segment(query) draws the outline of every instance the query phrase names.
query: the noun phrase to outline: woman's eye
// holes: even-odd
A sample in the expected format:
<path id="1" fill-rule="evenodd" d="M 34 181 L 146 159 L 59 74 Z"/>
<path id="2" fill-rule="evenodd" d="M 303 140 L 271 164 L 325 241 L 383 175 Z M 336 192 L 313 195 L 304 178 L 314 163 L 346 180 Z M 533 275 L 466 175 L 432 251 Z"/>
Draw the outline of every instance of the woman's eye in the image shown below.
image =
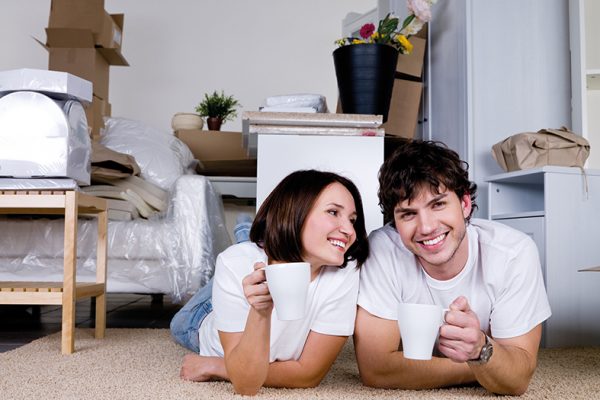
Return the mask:
<path id="1" fill-rule="evenodd" d="M 350 221 L 351 224 L 354 225 L 356 224 L 357 220 L 356 218 L 351 218 Z"/>
<path id="2" fill-rule="evenodd" d="M 334 216 L 337 216 L 338 215 L 338 211 L 336 210 L 328 210 L 328 213 Z"/>

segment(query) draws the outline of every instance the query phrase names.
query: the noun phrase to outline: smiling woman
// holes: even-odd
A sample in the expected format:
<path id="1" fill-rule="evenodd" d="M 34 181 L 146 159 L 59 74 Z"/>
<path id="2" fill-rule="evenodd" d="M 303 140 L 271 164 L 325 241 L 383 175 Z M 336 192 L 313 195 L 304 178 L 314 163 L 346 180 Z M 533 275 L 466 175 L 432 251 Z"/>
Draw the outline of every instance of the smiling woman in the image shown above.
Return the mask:
<path id="1" fill-rule="evenodd" d="M 250 231 L 250 241 L 234 245 L 219 255 L 213 281 L 199 291 L 174 318 L 171 324 L 172 335 L 177 342 L 198 354 L 188 355 L 184 360 L 180 375 L 185 379 L 199 381 L 222 379 L 231 380 L 236 392 L 242 394 L 256 394 L 262 386 L 283 387 L 316 387 L 329 370 L 349 335 L 353 333 L 358 291 L 359 267 L 367 258 L 369 249 L 362 203 L 358 189 L 351 181 L 337 174 L 313 170 L 303 170 L 291 173 L 278 184 L 260 207 Z M 310 280 L 303 318 L 291 321 L 280 321 L 273 312 L 273 303 L 265 275 L 265 264 L 304 262 L 310 265 Z"/>

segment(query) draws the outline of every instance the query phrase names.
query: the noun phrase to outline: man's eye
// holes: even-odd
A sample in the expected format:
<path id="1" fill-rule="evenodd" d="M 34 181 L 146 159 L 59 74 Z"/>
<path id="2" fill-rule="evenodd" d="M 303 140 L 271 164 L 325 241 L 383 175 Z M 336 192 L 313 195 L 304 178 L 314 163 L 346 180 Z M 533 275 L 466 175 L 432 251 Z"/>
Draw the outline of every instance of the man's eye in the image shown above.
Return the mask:
<path id="1" fill-rule="evenodd" d="M 437 201 L 439 202 L 435 202 L 433 206 L 435 208 L 440 208 L 444 207 L 445 203 L 444 201 Z"/>
<path id="2" fill-rule="evenodd" d="M 415 215 L 415 213 L 404 213 L 400 215 L 401 220 L 407 221 L 412 219 Z"/>

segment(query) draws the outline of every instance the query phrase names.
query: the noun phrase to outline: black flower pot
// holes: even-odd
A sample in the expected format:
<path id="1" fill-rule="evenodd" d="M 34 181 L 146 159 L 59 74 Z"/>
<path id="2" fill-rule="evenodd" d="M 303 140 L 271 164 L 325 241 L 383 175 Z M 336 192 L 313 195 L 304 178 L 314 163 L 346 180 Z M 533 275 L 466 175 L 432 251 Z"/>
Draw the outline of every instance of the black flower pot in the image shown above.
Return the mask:
<path id="1" fill-rule="evenodd" d="M 392 46 L 381 44 L 355 44 L 341 47 L 335 50 L 333 54 L 341 106 L 344 113 L 359 114 L 374 114 L 383 116 L 383 122 L 387 121 L 393 86 L 398 55 L 398 51 Z"/>

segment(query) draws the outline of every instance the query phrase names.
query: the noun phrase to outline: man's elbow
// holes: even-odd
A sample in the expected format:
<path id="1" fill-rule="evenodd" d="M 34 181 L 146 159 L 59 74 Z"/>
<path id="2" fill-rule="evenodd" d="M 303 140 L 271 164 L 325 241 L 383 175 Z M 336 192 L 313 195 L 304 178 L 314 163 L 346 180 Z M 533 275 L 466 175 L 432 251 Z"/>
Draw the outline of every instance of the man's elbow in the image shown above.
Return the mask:
<path id="1" fill-rule="evenodd" d="M 363 368 L 359 370 L 360 379 L 363 385 L 368 387 L 377 388 L 392 388 L 392 387 L 384 375 L 375 370 Z M 398 386 L 394 384 L 393 388 L 398 388 Z"/>
<path id="2" fill-rule="evenodd" d="M 495 394 L 499 395 L 520 396 L 524 394 L 527 390 L 529 385 L 529 382 L 524 383 L 526 384 L 508 386 L 503 388 L 500 388 L 495 390 L 493 389 L 489 391 L 491 391 Z"/>

